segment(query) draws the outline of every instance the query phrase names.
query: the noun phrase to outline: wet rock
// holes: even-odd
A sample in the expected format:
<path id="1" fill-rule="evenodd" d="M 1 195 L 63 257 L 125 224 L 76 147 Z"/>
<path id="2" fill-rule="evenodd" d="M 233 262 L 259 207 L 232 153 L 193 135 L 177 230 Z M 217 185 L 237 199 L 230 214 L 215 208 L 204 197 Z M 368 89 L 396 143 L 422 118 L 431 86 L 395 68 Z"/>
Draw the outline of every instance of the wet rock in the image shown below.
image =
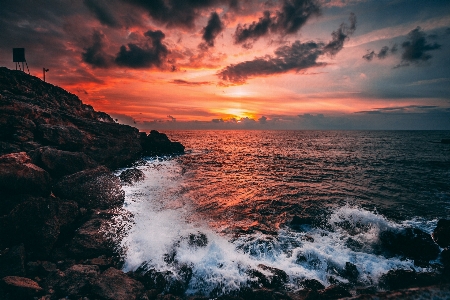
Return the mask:
<path id="1" fill-rule="evenodd" d="M 311 225 L 314 223 L 314 219 L 310 217 L 306 217 L 294 216 L 290 222 L 289 225 L 292 229 L 299 230 L 301 230 L 302 225 Z"/>
<path id="2" fill-rule="evenodd" d="M 437 225 L 432 234 L 432 236 L 434 240 L 441 248 L 450 247 L 450 220 L 442 219 L 440 219 L 437 224 Z"/>
<path id="3" fill-rule="evenodd" d="M 159 133 L 158 131 L 153 130 L 147 135 L 141 132 L 141 144 L 145 155 L 153 155 L 176 154 L 180 154 L 184 153 L 184 147 L 181 143 L 177 142 L 173 142 L 169 140 L 167 136 L 163 133 Z"/>
<path id="4" fill-rule="evenodd" d="M 430 235 L 417 228 L 407 228 L 397 232 L 391 231 L 385 231 L 380 234 L 380 239 L 383 247 L 395 255 L 402 255 L 415 260 L 424 260 L 428 261 L 436 258 L 440 251 L 438 245 L 433 240 Z"/>
<path id="5" fill-rule="evenodd" d="M 24 152 L 20 152 L 18 153 L 13 153 L 0 156 L 0 192 L 2 195 L 9 194 L 30 194 L 40 196 L 45 196 L 50 194 L 51 186 L 51 176 L 44 170 L 31 162 L 31 158 Z"/>
<path id="6" fill-rule="evenodd" d="M 123 183 L 124 182 L 130 184 L 140 181 L 144 180 L 145 176 L 143 172 L 140 170 L 136 168 L 131 168 L 133 169 L 128 169 L 122 172 L 119 176 L 119 177 Z"/>
<path id="7" fill-rule="evenodd" d="M 92 209 L 96 208 L 107 209 L 115 206 L 119 206 L 123 204 L 125 198 L 125 194 L 121 186 L 119 178 L 112 174 L 106 167 L 101 166 L 96 168 L 78 172 L 74 174 L 63 177 L 54 187 L 53 193 L 59 197 L 76 201 L 80 207 L 84 207 Z"/>
<path id="8" fill-rule="evenodd" d="M 75 202 L 65 201 L 55 198 L 33 198 L 16 206 L 6 217 L 5 230 L 0 238 L 4 242 L 12 245 L 17 244 L 24 243 L 26 250 L 34 255 L 47 257 L 60 236 L 60 232 L 70 227 L 78 216 L 78 207 Z"/>
<path id="9" fill-rule="evenodd" d="M 358 271 L 356 266 L 353 264 L 349 262 L 346 262 L 346 263 L 343 274 L 344 278 L 347 278 L 349 281 L 354 282 L 356 281 L 359 275 L 359 271 Z"/>
<path id="10" fill-rule="evenodd" d="M 306 289 L 307 289 L 315 291 L 325 289 L 325 286 L 317 280 L 315 279 L 305 279 L 299 284 Z"/>
<path id="11" fill-rule="evenodd" d="M 56 294 L 62 297 L 70 296 L 70 298 L 78 296 L 82 296 L 86 295 L 89 296 L 92 285 L 97 279 L 99 274 L 99 269 L 97 266 L 89 265 L 74 265 L 63 272 L 54 287 Z"/>
<path id="12" fill-rule="evenodd" d="M 121 271 L 114 268 L 110 268 L 101 274 L 92 286 L 92 290 L 93 294 L 103 299 L 110 300 L 131 300 L 138 299 L 144 294 L 145 290 L 143 284 L 131 278 L 125 274 Z"/>
<path id="13" fill-rule="evenodd" d="M 7 276 L 25 276 L 25 259 L 26 257 L 25 248 L 22 243 L 22 245 L 14 246 L 10 248 L 5 249 L 2 251 L 0 251 L 0 278 Z"/>
<path id="14" fill-rule="evenodd" d="M 7 276 L 2 278 L 0 282 L 5 292 L 11 296 L 11 299 L 33 299 L 33 297 L 38 296 L 43 289 L 40 287 L 38 283 L 30 279 L 24 277 L 12 276 Z"/>
<path id="15" fill-rule="evenodd" d="M 69 250 L 71 254 L 78 258 L 82 258 L 86 259 L 99 257 L 100 255 L 113 256 L 114 254 L 114 246 L 107 238 L 103 232 L 103 228 L 107 220 L 100 218 L 95 218 L 89 220 L 80 227 L 76 232 L 74 237 L 71 242 L 69 246 Z"/>
<path id="16" fill-rule="evenodd" d="M 200 247 L 206 247 L 207 243 L 208 245 L 208 240 L 206 235 L 203 233 L 199 232 L 196 234 L 189 234 L 188 238 L 188 242 L 189 246 Z"/>
<path id="17" fill-rule="evenodd" d="M 30 152 L 31 158 L 34 164 L 35 164 L 47 171 L 53 178 L 59 178 L 63 176 L 73 174 L 83 170 L 92 168 L 97 167 L 98 164 L 91 158 L 85 154 L 81 152 L 76 152 L 64 151 L 49 147 L 42 147 Z"/>
<path id="18" fill-rule="evenodd" d="M 317 299 L 338 299 L 346 297 L 350 297 L 352 296 L 350 292 L 344 287 L 341 285 L 332 285 L 319 292 L 319 298 Z"/>
<path id="19" fill-rule="evenodd" d="M 441 260 L 443 264 L 445 269 L 448 271 L 450 271 L 450 249 L 444 249 L 441 253 Z"/>
<path id="20" fill-rule="evenodd" d="M 411 287 L 426 286 L 440 283 L 443 279 L 442 275 L 432 272 L 423 272 L 419 273 L 412 270 L 404 270 L 398 269 L 396 270 L 391 270 L 387 273 L 381 276 L 379 283 L 380 287 L 393 290 L 396 289 L 408 288 Z"/>
<path id="21" fill-rule="evenodd" d="M 258 267 L 263 270 L 270 273 L 270 275 L 264 277 L 266 277 L 267 282 L 265 282 L 264 286 L 266 286 L 270 288 L 281 289 L 283 288 L 285 283 L 289 281 L 289 277 L 285 271 L 272 267 L 267 266 L 259 263 Z"/>

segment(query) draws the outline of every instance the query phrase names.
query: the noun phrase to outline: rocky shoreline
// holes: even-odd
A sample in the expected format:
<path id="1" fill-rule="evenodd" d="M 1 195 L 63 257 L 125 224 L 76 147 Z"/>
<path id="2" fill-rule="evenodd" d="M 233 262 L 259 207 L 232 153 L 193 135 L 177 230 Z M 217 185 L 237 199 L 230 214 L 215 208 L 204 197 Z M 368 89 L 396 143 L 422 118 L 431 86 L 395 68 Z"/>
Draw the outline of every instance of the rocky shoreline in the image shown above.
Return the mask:
<path id="1" fill-rule="evenodd" d="M 124 228 L 110 228 L 114 217 L 120 215 L 125 196 L 121 186 L 143 179 L 138 169 L 128 169 L 119 176 L 114 175 L 111 170 L 128 166 L 143 156 L 180 154 L 184 152 L 183 144 L 169 141 L 166 135 L 155 131 L 145 134 L 132 127 L 118 124 L 106 113 L 97 112 L 74 95 L 22 72 L 0 67 L 0 299 L 172 299 L 186 299 L 184 292 L 192 273 L 190 266 L 179 266 L 183 278 L 173 281 L 168 274 L 144 268 L 126 274 L 121 271 L 122 264 L 120 251 L 105 232 L 121 232 Z M 413 259 L 417 265 L 430 267 L 431 272 L 419 273 L 409 270 L 392 270 L 383 276 L 380 284 L 387 291 L 379 293 L 372 289 L 361 290 L 355 299 L 373 299 L 403 297 L 409 299 L 415 295 L 450 295 L 450 220 L 440 220 L 432 236 L 413 228 L 397 232 L 385 232 L 381 237 L 381 247 L 393 255 Z M 302 283 L 305 289 L 294 294 L 282 289 L 288 278 L 284 271 L 262 265 L 258 268 L 273 275 L 268 276 L 254 269 L 249 276 L 255 279 L 253 285 L 234 294 L 221 296 L 217 299 L 336 299 L 353 296 L 348 291 L 357 288 L 357 269 L 349 263 L 343 271 L 351 284 L 343 285 L 338 283 L 326 288 L 318 281 L 310 280 Z M 196 247 L 201 247 L 208 241 L 201 234 L 188 237 Z M 293 228 L 309 221 L 296 216 L 289 225 Z M 439 257 L 443 265 L 430 265 L 430 261 Z M 209 299 L 201 296 L 192 296 L 187 299 Z"/>

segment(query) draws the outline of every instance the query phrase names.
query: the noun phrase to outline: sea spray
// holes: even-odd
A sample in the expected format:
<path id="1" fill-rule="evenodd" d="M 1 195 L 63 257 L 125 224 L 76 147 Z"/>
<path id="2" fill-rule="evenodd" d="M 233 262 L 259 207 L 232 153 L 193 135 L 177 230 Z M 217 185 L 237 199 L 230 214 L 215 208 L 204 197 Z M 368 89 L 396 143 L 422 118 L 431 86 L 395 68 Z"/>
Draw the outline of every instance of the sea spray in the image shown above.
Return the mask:
<path id="1" fill-rule="evenodd" d="M 385 257 L 379 247 L 379 235 L 382 231 L 399 229 L 412 222 L 421 223 L 416 220 L 402 224 L 391 221 L 378 214 L 356 206 L 344 205 L 329 213 L 322 226 L 305 225 L 295 230 L 287 226 L 280 227 L 274 236 L 257 231 L 235 235 L 227 235 L 208 225 L 195 210 L 183 181 L 184 171 L 180 163 L 176 159 L 158 160 L 150 159 L 137 167 L 145 173 L 145 181 L 124 185 L 126 199 L 124 207 L 132 218 L 122 218 L 121 222 L 127 222 L 127 231 L 120 242 L 120 246 L 124 255 L 124 271 L 131 271 L 141 268 L 162 272 L 174 280 L 180 280 L 189 269 L 189 275 L 183 287 L 185 294 L 199 294 L 213 296 L 229 293 L 245 287 L 255 287 L 266 284 L 256 274 L 260 274 L 272 282 L 276 280 L 276 272 L 287 275 L 287 281 L 282 281 L 283 289 L 294 291 L 302 289 L 302 282 L 307 279 L 314 279 L 326 286 L 338 283 L 346 284 L 351 283 L 364 286 L 376 286 L 381 276 L 390 270 L 399 269 L 413 270 L 420 272 L 428 269 L 415 266 L 413 261 L 398 257 Z"/>

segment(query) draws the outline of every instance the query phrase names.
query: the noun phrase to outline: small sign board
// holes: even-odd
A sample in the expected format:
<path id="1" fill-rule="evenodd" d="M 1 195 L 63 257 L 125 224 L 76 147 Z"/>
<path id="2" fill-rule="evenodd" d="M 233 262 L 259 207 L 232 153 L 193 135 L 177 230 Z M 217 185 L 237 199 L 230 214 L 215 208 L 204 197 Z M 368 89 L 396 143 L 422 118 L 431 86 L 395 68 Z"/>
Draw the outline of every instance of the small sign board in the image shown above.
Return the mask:
<path id="1" fill-rule="evenodd" d="M 25 48 L 13 48 L 13 62 L 26 62 L 25 57 Z"/>

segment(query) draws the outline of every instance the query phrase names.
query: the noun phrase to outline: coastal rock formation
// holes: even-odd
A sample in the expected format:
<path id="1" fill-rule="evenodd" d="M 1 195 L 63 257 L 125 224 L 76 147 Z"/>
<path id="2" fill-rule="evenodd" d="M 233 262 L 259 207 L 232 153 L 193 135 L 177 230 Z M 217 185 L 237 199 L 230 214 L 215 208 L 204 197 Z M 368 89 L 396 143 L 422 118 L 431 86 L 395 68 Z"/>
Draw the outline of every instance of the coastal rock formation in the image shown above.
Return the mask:
<path id="1" fill-rule="evenodd" d="M 439 246 L 443 248 L 450 247 L 450 220 L 442 219 L 438 221 L 437 225 L 432 234 L 432 236 L 434 240 Z"/>
<path id="2" fill-rule="evenodd" d="M 131 126 L 118 124 L 106 113 L 96 111 L 90 106 L 82 103 L 78 97 L 60 88 L 44 82 L 23 72 L 0 68 L 0 299 L 8 300 L 41 298 L 50 299 L 89 297 L 105 299 L 136 299 L 146 293 L 142 284 L 120 271 L 120 262 L 113 243 L 105 235 L 104 228 L 110 224 L 114 209 L 123 204 L 124 196 L 120 179 L 109 170 L 124 167 L 145 155 L 167 155 L 184 152 L 184 148 L 180 143 L 172 142 L 166 136 L 155 131 L 148 135 Z M 123 180 L 132 181 L 143 179 L 136 171 Z"/>

